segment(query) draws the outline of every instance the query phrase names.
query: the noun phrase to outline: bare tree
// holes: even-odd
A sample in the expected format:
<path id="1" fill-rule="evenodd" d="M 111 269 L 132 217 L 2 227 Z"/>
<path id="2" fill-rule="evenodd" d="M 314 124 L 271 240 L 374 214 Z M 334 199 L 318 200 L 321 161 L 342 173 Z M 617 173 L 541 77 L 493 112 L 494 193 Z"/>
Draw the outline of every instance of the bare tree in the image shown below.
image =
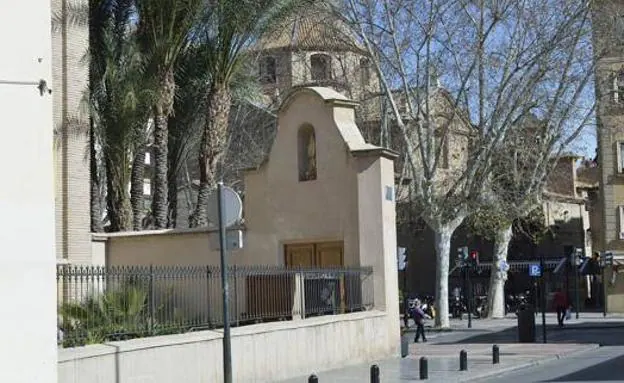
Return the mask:
<path id="1" fill-rule="evenodd" d="M 558 62 L 559 46 L 567 43 L 580 16 L 585 14 L 587 3 L 561 0 L 544 1 L 538 0 L 381 0 L 345 0 L 340 13 L 349 23 L 373 58 L 373 63 L 405 146 L 406 162 L 412 182 L 413 198 L 420 210 L 421 216 L 435 234 L 435 248 L 437 256 L 436 283 L 437 327 L 448 327 L 448 279 L 451 236 L 475 206 L 479 205 L 489 184 L 494 155 L 505 139 L 507 131 L 532 110 L 534 100 L 562 70 L 552 63 Z M 447 157 L 449 140 L 456 146 L 452 158 Z M 557 16 L 552 16 L 551 9 L 558 9 Z M 438 81 L 444 81 L 445 87 L 441 87 Z"/>

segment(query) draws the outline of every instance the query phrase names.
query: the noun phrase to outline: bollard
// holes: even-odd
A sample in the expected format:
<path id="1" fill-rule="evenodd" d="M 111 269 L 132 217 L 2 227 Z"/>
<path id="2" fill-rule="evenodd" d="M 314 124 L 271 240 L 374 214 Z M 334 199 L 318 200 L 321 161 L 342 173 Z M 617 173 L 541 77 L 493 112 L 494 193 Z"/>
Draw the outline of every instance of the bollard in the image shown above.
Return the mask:
<path id="1" fill-rule="evenodd" d="M 460 353 L 460 371 L 466 371 L 468 370 L 467 357 L 467 353 L 465 350 L 461 350 Z"/>
<path id="2" fill-rule="evenodd" d="M 370 369 L 370 383 L 380 383 L 380 370 L 378 366 L 376 365 L 372 365 Z"/>
<path id="3" fill-rule="evenodd" d="M 315 374 L 313 374 L 311 375 L 310 376 L 308 380 L 308 383 L 318 383 L 318 378 Z"/>
<path id="4" fill-rule="evenodd" d="M 423 356 L 423 357 L 420 358 L 419 366 L 419 370 L 420 380 L 424 380 L 428 379 L 428 362 L 427 358 Z"/>
<path id="5" fill-rule="evenodd" d="M 499 364 L 500 360 L 499 346 L 497 345 L 493 345 L 492 350 L 492 360 L 493 364 Z"/>

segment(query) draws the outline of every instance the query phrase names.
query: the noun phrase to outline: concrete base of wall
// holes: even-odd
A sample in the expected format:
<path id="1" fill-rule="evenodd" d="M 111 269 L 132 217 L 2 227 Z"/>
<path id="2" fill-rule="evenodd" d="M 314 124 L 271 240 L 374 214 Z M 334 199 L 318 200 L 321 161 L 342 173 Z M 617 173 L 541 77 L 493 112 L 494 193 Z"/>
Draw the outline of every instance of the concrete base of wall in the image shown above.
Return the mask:
<path id="1" fill-rule="evenodd" d="M 353 364 L 358 364 L 397 355 L 400 339 L 391 339 L 389 326 L 400 326 L 398 321 L 388 321 L 391 317 L 384 312 L 370 311 L 365 312 L 245 326 L 232 329 L 233 378 L 237 382 L 262 382 L 280 380 Z M 146 338 L 59 350 L 58 367 L 58 383 L 148 382 L 152 383 L 187 382 L 222 382 L 222 333 L 217 330 Z"/>

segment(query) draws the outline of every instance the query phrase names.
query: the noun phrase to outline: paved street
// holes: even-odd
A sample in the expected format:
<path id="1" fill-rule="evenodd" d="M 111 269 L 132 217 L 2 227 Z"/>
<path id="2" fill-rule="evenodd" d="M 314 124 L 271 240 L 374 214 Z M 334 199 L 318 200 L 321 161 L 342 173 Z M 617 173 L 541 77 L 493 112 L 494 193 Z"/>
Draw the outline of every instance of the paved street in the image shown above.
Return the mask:
<path id="1" fill-rule="evenodd" d="M 508 382 L 573 381 L 624 380 L 624 317 L 611 317 L 603 318 L 601 314 L 582 313 L 579 320 L 573 319 L 562 329 L 557 327 L 554 315 L 547 315 L 547 344 L 541 343 L 541 326 L 537 326 L 537 343 L 517 343 L 516 316 L 498 320 L 475 320 L 471 329 L 467 328 L 466 321 L 451 321 L 451 332 L 441 332 L 428 328 L 428 343 L 410 343 L 410 355 L 403 359 L 397 358 L 374 362 L 380 366 L 381 382 L 405 382 L 419 380 L 419 357 L 426 356 L 429 362 L 429 382 L 461 382 L 466 381 L 499 382 L 503 379 Z M 336 370 L 318 373 L 319 382 L 368 382 L 370 364 L 358 365 Z M 459 352 L 462 348 L 468 352 L 468 371 L 459 372 Z M 500 345 L 500 364 L 492 365 L 492 344 Z M 307 375 L 286 381 L 288 383 L 307 382 Z M 537 315 L 536 322 L 541 324 L 541 316 Z M 407 332 L 407 336 L 412 341 L 413 334 Z"/>
<path id="2" fill-rule="evenodd" d="M 606 346 L 578 355 L 569 357 L 559 360 L 548 362 L 534 367 L 488 379 L 478 380 L 478 382 L 489 383 L 500 382 L 502 378 L 507 383 L 544 382 L 603 382 L 624 381 L 624 346 Z"/>

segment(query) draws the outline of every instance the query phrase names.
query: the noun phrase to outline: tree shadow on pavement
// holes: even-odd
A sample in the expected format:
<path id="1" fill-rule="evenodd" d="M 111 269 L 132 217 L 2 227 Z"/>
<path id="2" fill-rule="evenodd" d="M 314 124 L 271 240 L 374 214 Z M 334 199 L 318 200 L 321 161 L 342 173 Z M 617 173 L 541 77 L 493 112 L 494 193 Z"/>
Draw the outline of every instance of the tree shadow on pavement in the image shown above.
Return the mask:
<path id="1" fill-rule="evenodd" d="M 590 322 L 567 324 L 562 329 L 555 325 L 546 325 L 548 343 L 555 343 L 599 344 L 602 346 L 609 346 L 624 345 L 624 322 L 618 323 Z M 459 340 L 437 342 L 440 344 L 483 344 L 506 343 L 518 343 L 518 328 L 515 326 L 500 331 L 494 332 L 483 333 L 476 335 L 464 337 Z M 541 325 L 536 325 L 535 338 L 535 343 L 542 343 L 542 329 Z"/>

